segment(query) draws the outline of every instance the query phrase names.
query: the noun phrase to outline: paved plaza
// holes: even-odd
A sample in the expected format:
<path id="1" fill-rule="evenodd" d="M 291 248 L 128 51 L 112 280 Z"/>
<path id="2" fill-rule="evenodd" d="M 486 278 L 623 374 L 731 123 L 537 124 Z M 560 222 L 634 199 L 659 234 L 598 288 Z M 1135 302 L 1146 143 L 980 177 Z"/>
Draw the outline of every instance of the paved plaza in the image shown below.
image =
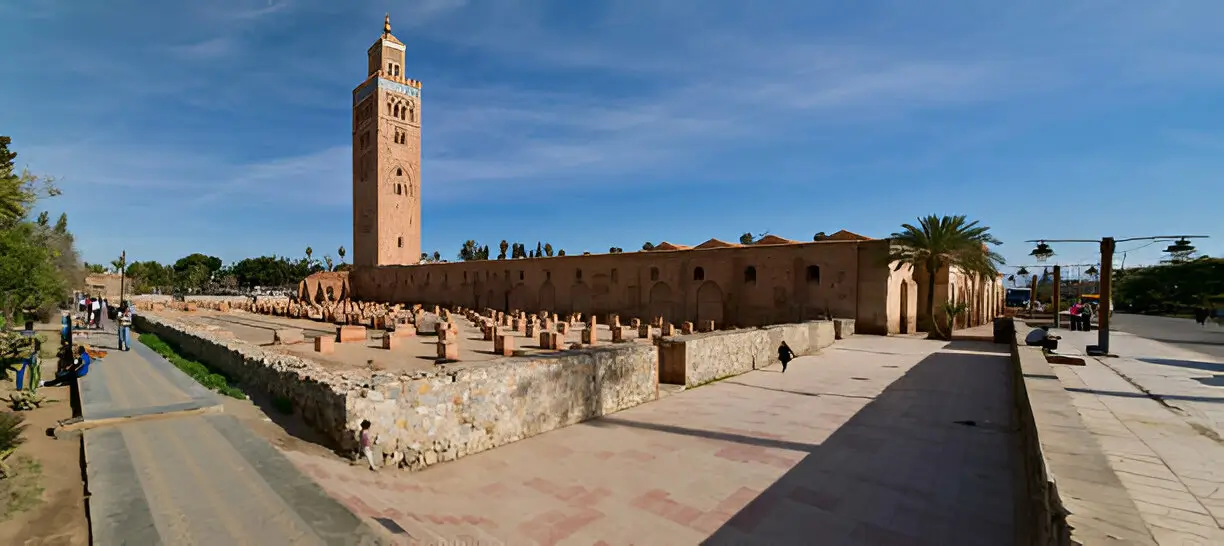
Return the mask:
<path id="1" fill-rule="evenodd" d="M 1121 332 L 1111 332 L 1111 350 L 1118 358 L 1086 359 L 1087 366 L 1054 366 L 1055 372 L 1069 392 L 1087 427 L 1092 431 L 1157 542 L 1163 545 L 1197 545 L 1224 544 L 1224 466 L 1224 442 L 1220 441 L 1224 430 L 1224 374 L 1224 359 Z M 1096 343 L 1096 332 L 1059 332 L 1063 337 L 1059 352 L 1082 354 L 1083 346 Z"/>
<path id="2" fill-rule="evenodd" d="M 1006 347 L 977 342 L 945 343 L 907 338 L 852 337 L 815 356 L 799 358 L 784 375 L 776 366 L 683 392 L 614 415 L 548 433 L 416 473 L 387 469 L 377 472 L 333 458 L 288 451 L 288 457 L 338 499 L 359 514 L 377 519 L 406 543 L 553 544 L 946 544 L 999 546 L 1013 544 L 1016 452 L 1009 422 L 1011 388 Z"/>

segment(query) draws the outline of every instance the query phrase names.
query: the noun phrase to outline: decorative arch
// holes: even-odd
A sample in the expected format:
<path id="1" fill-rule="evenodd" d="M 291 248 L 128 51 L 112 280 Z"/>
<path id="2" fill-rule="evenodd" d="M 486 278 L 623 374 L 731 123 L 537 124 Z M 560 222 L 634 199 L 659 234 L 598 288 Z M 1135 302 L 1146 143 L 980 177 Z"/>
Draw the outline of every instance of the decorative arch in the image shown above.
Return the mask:
<path id="1" fill-rule="evenodd" d="M 713 320 L 716 326 L 722 326 L 724 319 L 724 306 L 723 293 L 720 287 L 713 281 L 704 281 L 697 290 L 697 302 L 696 317 L 698 321 Z"/>
<path id="2" fill-rule="evenodd" d="M 649 319 L 652 320 L 656 317 L 663 317 L 664 321 L 669 322 L 674 320 L 674 298 L 672 288 L 665 282 L 657 282 L 650 288 L 648 303 Z"/>

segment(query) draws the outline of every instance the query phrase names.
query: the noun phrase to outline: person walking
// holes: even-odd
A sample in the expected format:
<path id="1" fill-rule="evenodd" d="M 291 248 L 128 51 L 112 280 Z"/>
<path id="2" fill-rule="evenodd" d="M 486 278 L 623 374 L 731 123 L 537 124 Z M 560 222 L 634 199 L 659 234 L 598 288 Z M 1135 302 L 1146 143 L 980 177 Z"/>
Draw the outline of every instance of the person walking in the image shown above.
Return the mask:
<path id="1" fill-rule="evenodd" d="M 119 351 L 130 351 L 130 330 L 132 321 L 132 317 L 130 305 L 125 304 L 120 308 L 118 323 L 118 341 Z"/>
<path id="2" fill-rule="evenodd" d="M 376 466 L 373 451 L 373 444 L 374 440 L 373 435 L 370 429 L 372 425 L 368 420 L 361 421 L 360 442 L 360 448 L 362 453 L 369 465 L 370 471 L 377 471 L 378 467 Z"/>
<path id="3" fill-rule="evenodd" d="M 1203 307 L 1199 307 L 1195 309 L 1195 319 L 1198 324 L 1202 327 L 1206 327 L 1206 322 L 1209 316 L 1209 312 L 1207 308 Z"/>
<path id="4" fill-rule="evenodd" d="M 795 358 L 795 354 L 785 341 L 782 341 L 778 349 L 778 356 L 782 366 L 782 373 L 785 373 L 789 362 Z"/>
<path id="5" fill-rule="evenodd" d="M 97 328 L 99 325 L 99 317 L 101 309 L 101 300 L 98 298 L 94 298 L 91 304 L 91 310 L 90 321 L 93 328 Z"/>
<path id="6" fill-rule="evenodd" d="M 1083 306 L 1080 302 L 1076 302 L 1069 308 L 1070 320 L 1070 331 L 1076 331 L 1080 330 L 1080 322 Z"/>

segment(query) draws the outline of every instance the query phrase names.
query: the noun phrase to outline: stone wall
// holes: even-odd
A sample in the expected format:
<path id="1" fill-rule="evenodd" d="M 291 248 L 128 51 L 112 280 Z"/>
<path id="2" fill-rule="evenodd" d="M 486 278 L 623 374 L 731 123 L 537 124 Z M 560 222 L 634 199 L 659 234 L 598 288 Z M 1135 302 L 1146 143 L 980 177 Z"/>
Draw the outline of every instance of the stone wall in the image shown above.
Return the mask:
<path id="1" fill-rule="evenodd" d="M 369 419 L 386 461 L 416 468 L 447 461 L 654 400 L 658 394 L 658 354 L 652 345 L 629 343 L 581 351 L 567 351 L 539 357 L 502 359 L 468 369 L 398 375 L 362 370 L 330 371 L 309 360 L 269 350 L 226 336 L 223 332 L 188 325 L 156 314 L 136 314 L 135 327 L 141 332 L 151 332 L 179 347 L 183 352 L 233 377 L 248 391 L 291 399 L 295 413 L 331 440 L 335 448 L 354 449 L 361 420 Z"/>
<path id="2" fill-rule="evenodd" d="M 369 418 L 378 437 L 378 445 L 387 461 L 416 469 L 454 459 L 648 402 L 657 398 L 657 354 L 653 346 L 642 344 L 619 344 L 611 347 L 562 352 L 542 357 L 503 359 L 489 365 L 380 385 L 349 397 L 350 428 Z"/>
<path id="3" fill-rule="evenodd" d="M 787 324 L 751 329 L 688 335 L 662 339 L 658 342 L 660 381 L 664 383 L 696 386 L 777 363 L 778 348 L 784 340 L 797 355 L 807 355 L 832 345 L 836 336 L 834 321 L 812 321 L 798 324 Z"/>
<path id="4" fill-rule="evenodd" d="M 1015 417 L 1019 433 L 1019 451 L 1022 461 L 1017 529 L 1026 535 L 1018 537 L 1017 544 L 1060 546 L 1071 544 L 1155 544 L 1133 501 L 1113 470 L 1096 439 L 1084 424 L 1077 409 L 1040 349 L 1024 345 L 1023 338 L 1030 328 L 1017 332 L 1012 319 L 1004 319 L 1012 331 L 1011 343 Z"/>
<path id="5" fill-rule="evenodd" d="M 220 371 L 241 383 L 245 389 L 255 389 L 274 397 L 283 397 L 292 400 L 294 409 L 305 422 L 326 435 L 338 445 L 344 445 L 348 436 L 343 431 L 350 420 L 346 412 L 346 401 L 349 393 L 370 381 L 370 374 L 355 371 L 350 373 L 326 371 L 314 362 L 299 357 L 271 351 L 226 335 L 221 331 L 191 327 L 181 322 L 148 313 L 139 313 L 134 316 L 133 325 L 139 332 L 149 332 L 178 347 L 183 353 Z"/>

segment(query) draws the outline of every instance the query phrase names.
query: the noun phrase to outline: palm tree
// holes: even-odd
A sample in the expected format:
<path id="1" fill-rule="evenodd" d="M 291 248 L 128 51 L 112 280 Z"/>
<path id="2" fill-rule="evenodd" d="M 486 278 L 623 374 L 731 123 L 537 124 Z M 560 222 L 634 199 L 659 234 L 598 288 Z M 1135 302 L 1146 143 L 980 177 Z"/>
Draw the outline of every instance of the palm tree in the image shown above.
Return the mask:
<path id="1" fill-rule="evenodd" d="M 895 262 L 898 270 L 906 264 L 925 271 L 927 286 L 924 307 L 932 325 L 931 337 L 946 338 L 951 336 L 941 331 L 938 322 L 934 320 L 936 275 L 947 268 L 954 267 L 971 274 L 981 276 L 997 274 L 997 268 L 1004 263 L 1004 258 L 988 247 L 1002 243 L 989 233 L 990 227 L 979 226 L 977 221 L 968 221 L 964 215 L 950 216 L 929 215 L 918 219 L 918 226 L 903 223 L 902 231 L 891 234 L 893 245 L 889 257 L 890 263 Z"/>
<path id="2" fill-rule="evenodd" d="M 308 266 L 311 262 L 312 258 L 313 250 L 311 246 L 307 246 L 305 250 L 305 252 L 307 259 Z"/>
<path id="3" fill-rule="evenodd" d="M 338 254 L 340 258 L 341 263 L 343 263 L 346 254 L 346 250 L 344 246 L 340 246 L 338 249 Z"/>

